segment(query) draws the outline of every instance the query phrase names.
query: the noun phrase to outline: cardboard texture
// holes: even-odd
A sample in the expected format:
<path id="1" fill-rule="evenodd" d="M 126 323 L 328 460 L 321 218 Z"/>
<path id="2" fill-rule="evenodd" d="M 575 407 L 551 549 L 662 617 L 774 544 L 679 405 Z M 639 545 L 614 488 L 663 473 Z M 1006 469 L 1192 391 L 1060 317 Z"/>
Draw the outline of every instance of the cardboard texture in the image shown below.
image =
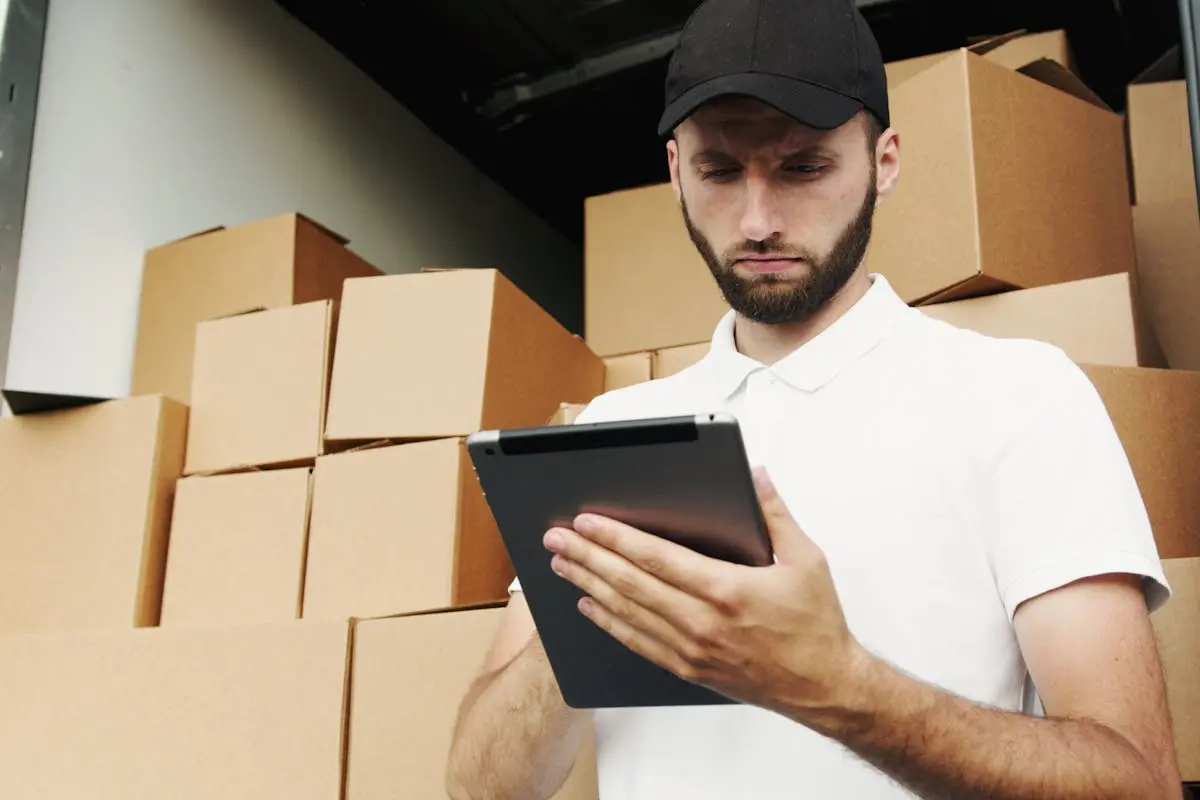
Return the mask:
<path id="1" fill-rule="evenodd" d="M 192 398 L 185 474 L 231 471 L 255 466 L 310 465 L 323 450 L 324 422 L 336 311 L 332 301 L 326 300 L 203 322 L 197 326 Z"/>
<path id="2" fill-rule="evenodd" d="M 277 625 L 176 630 L 164 628 L 101 634 L 0 637 L 0 793 L 1 797 L 49 800 L 92 798 L 207 800 L 253 799 L 258 800 L 337 800 L 341 797 L 350 624 L 342 622 L 293 622 Z"/>
<path id="3" fill-rule="evenodd" d="M 1172 590 L 1172 598 L 1150 618 L 1154 626 L 1165 673 L 1168 703 L 1173 717 L 1174 739 L 1183 781 L 1200 781 L 1200 693 L 1200 611 L 1200 558 L 1163 560 L 1164 572 Z"/>
<path id="4" fill-rule="evenodd" d="M 1167 366 L 1138 303 L 1133 276 L 1127 272 L 1112 275 L 919 307 L 925 314 L 953 325 L 998 338 L 1025 338 L 1045 341 L 1062 349 L 1076 362 L 1118 366 Z"/>
<path id="5" fill-rule="evenodd" d="M 904 172 L 891 197 L 878 207 L 867 265 L 872 272 L 883 272 L 906 303 L 938 302 L 986 294 L 1009 288 L 1027 288 L 1134 270 L 1133 240 L 1122 119 L 1108 110 L 964 50 L 947 56 L 890 92 L 894 123 L 904 134 Z M 1053 77 L 1056 86 L 1075 85 L 1081 94 L 1088 94 L 1065 68 L 1043 60 L 1037 74 Z"/>
<path id="6" fill-rule="evenodd" d="M 109 401 L 78 408 L 0 419 L 0 580 L 0 634 L 121 629 L 158 624 L 168 532 L 176 480 L 182 471 L 188 409 L 159 395 Z"/>
<path id="7" fill-rule="evenodd" d="M 458 708 L 481 664 L 504 609 L 497 608 L 364 621 L 356 627 L 346 791 L 346 800 L 373 800 L 377 798 L 432 798 L 445 796 L 445 772 Z M 593 744 L 589 736 L 565 785 L 553 797 L 557 800 L 596 800 L 598 792 Z"/>
<path id="8" fill-rule="evenodd" d="M 605 367 L 605 392 L 634 385 L 645 382 L 651 379 L 651 370 L 652 354 L 648 352 L 643 352 L 611 357 L 604 359 Z"/>
<path id="9" fill-rule="evenodd" d="M 1175 200 L 1195 201 L 1196 192 L 1186 84 L 1183 78 L 1182 65 L 1177 47 L 1166 54 L 1127 87 L 1127 112 L 1130 154 L 1134 178 L 1134 191 L 1137 204 Z"/>
<path id="10" fill-rule="evenodd" d="M 347 247 L 347 241 L 300 214 L 290 213 L 226 229 L 218 229 L 153 248 L 145 254 L 132 381 L 132 394 L 162 393 L 184 403 L 190 403 L 195 326 L 200 322 L 250 311 L 328 299 L 339 300 L 344 279 L 381 273 Z"/>
<path id="11" fill-rule="evenodd" d="M 409 440 L 464 436 L 483 428 L 523 427 L 543 424 L 561 402 L 588 402 L 604 390 L 604 365 L 600 359 L 498 271 L 491 269 L 462 269 L 347 281 L 339 320 L 326 431 L 326 441 L 357 442 L 385 439 Z"/>
<path id="12" fill-rule="evenodd" d="M 1200 372 L 1140 368 L 1082 365 L 1103 400 L 1127 454 L 1149 515 L 1160 557 L 1166 559 L 1200 556 L 1200 493 L 1194 489 L 1195 476 L 1200 474 Z"/>
<path id="13" fill-rule="evenodd" d="M 674 346 L 710 338 L 717 322 L 728 309 L 708 269 L 689 238 L 671 184 L 659 184 L 588 198 L 585 203 L 585 338 L 590 348 L 602 357 Z"/>
<path id="14" fill-rule="evenodd" d="M 300 617 L 309 509 L 311 469 L 303 468 L 182 479 L 177 483 L 160 624 L 164 626 L 203 625 L 232 625 L 289 621 Z"/>
<path id="15" fill-rule="evenodd" d="M 505 600 L 514 571 L 461 439 L 444 439 L 325 456 L 318 459 L 315 472 L 303 609 L 303 617 L 380 616 Z"/>
<path id="16" fill-rule="evenodd" d="M 1056 30 L 1031 34 L 1014 34 L 989 38 L 966 49 L 1000 65 L 1014 70 L 1041 59 L 1050 59 L 1073 72 L 1077 71 L 1072 49 L 1063 30 Z M 952 50 L 886 63 L 885 68 L 889 87 L 894 87 L 958 51 Z"/>
<path id="17" fill-rule="evenodd" d="M 587 407 L 585 404 L 571 404 L 563 403 L 547 423 L 549 425 L 562 425 L 573 424 L 578 417 Z"/>
<path id="18" fill-rule="evenodd" d="M 708 353 L 712 342 L 707 341 L 699 343 L 655 351 L 653 373 L 655 379 L 668 377 L 677 373 L 698 362 Z"/>
<path id="19" fill-rule="evenodd" d="M 1138 264 L 1139 284 L 1143 307 L 1171 368 L 1193 370 L 1200 370 L 1200 284 L 1200 215 L 1194 198 L 1182 200 L 1143 203 L 1133 208 Z"/>

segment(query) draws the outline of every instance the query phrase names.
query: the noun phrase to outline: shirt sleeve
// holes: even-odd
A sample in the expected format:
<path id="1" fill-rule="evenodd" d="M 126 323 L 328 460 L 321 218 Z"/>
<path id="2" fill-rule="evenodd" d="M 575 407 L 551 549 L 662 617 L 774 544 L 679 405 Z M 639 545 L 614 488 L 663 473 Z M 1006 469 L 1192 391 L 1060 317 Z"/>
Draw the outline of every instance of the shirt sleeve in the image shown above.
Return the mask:
<path id="1" fill-rule="evenodd" d="M 990 501 L 986 516 L 987 544 L 999 591 L 1010 620 L 1021 602 L 1081 579 L 1101 574 L 1122 573 L 1140 576 L 1150 611 L 1157 610 L 1170 595 L 1144 503 L 1128 459 L 1101 396 L 1083 370 L 1057 349 L 1040 350 L 1030 371 L 1023 373 L 1011 396 L 1021 396 L 1012 415 L 1006 414 L 1014 423 L 1002 440 L 990 475 Z"/>

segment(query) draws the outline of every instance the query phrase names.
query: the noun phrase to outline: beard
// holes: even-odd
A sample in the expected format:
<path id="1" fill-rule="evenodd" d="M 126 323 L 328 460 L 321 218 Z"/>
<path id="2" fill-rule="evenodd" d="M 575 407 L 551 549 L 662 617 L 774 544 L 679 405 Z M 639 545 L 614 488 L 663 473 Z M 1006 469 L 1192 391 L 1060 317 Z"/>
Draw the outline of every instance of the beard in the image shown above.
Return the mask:
<path id="1" fill-rule="evenodd" d="M 747 240 L 729 253 L 775 255 L 779 257 L 800 259 L 809 266 L 807 274 L 798 278 L 764 274 L 744 278 L 735 271 L 733 255 L 718 256 L 708 239 L 696 228 L 683 201 L 681 207 L 686 228 L 693 243 L 707 264 L 727 303 L 738 314 L 759 324 L 778 325 L 802 322 L 810 318 L 843 288 L 863 261 L 871 235 L 877 192 L 873 173 L 865 198 L 856 216 L 844 229 L 829 252 L 822 258 L 806 248 L 789 247 L 784 242 Z"/>

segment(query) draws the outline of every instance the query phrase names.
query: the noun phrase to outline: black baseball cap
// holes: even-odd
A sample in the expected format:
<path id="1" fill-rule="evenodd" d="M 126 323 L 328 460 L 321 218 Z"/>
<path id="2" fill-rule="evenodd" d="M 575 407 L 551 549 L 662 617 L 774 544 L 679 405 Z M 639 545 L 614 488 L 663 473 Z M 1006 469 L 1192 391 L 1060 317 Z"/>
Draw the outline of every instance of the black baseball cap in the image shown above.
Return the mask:
<path id="1" fill-rule="evenodd" d="M 659 123 L 658 135 L 665 136 L 702 104 L 717 97 L 731 94 L 753 97 L 812 127 L 827 130 L 839 127 L 864 108 L 873 113 L 884 127 L 890 125 L 886 74 L 877 41 L 853 0 L 705 0 L 687 20 L 670 61 L 665 88 L 666 106 Z"/>

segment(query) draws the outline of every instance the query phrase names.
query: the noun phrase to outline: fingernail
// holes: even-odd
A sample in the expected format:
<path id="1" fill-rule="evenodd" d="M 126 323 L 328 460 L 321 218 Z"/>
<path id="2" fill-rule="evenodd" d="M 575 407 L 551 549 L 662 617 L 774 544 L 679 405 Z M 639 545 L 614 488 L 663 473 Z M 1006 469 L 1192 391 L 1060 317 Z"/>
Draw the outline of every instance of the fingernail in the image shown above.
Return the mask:
<path id="1" fill-rule="evenodd" d="M 550 563 L 552 571 L 561 576 L 563 573 L 563 565 L 562 558 L 556 554 L 552 559 Z"/>
<path id="2" fill-rule="evenodd" d="M 561 534 L 555 530 L 551 530 L 546 533 L 543 541 L 544 545 L 548 550 L 555 551 L 562 547 L 563 541 Z"/>
<path id="3" fill-rule="evenodd" d="M 585 514 L 577 517 L 575 521 L 575 527 L 578 532 L 583 533 L 590 533 L 596 528 L 596 521 L 594 517 Z"/>
<path id="4" fill-rule="evenodd" d="M 758 491 L 763 494 L 769 494 L 775 489 L 765 467 L 760 466 L 753 469 L 752 473 L 755 486 Z"/>

